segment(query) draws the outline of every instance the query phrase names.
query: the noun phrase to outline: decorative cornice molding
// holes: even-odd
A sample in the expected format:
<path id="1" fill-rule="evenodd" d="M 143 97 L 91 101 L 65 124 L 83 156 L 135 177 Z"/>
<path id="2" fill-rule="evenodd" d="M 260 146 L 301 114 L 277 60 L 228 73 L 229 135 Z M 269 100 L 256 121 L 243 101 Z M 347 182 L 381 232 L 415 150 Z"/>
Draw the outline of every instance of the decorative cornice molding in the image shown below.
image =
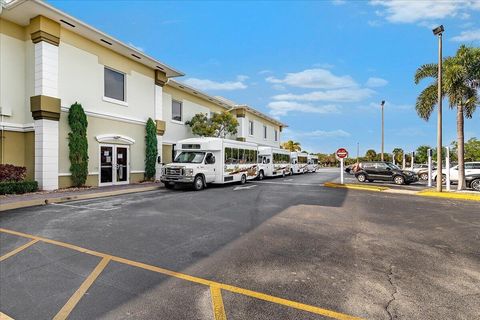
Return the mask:
<path id="1" fill-rule="evenodd" d="M 113 141 L 117 143 L 120 143 L 127 144 L 131 145 L 135 143 L 135 140 L 132 138 L 124 135 L 114 134 L 101 134 L 103 135 L 98 135 L 95 137 L 98 142 L 103 143 L 107 143 Z"/>

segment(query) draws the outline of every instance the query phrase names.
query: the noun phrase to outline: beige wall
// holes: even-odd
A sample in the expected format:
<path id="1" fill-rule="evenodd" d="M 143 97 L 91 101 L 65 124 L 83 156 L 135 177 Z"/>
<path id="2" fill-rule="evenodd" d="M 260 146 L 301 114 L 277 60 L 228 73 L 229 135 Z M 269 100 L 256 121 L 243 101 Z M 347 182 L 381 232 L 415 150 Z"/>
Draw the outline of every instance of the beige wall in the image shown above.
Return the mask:
<path id="1" fill-rule="evenodd" d="M 99 174 L 99 147 L 100 143 L 96 140 L 96 136 L 105 134 L 120 135 L 127 136 L 135 140 L 134 144 L 130 145 L 130 171 L 144 171 L 145 145 L 145 126 L 137 124 L 123 122 L 88 116 L 88 125 L 87 134 L 88 138 L 89 170 L 89 174 Z M 59 128 L 60 132 L 59 137 L 59 171 L 60 175 L 70 173 L 70 167 L 68 143 L 68 134 L 70 130 L 68 123 L 68 112 L 62 112 L 60 119 Z"/>
<path id="2" fill-rule="evenodd" d="M 0 106 L 4 115 L 3 121 L 7 123 L 18 124 L 25 124 L 34 122 L 30 110 L 30 102 L 29 98 L 33 95 L 33 78 L 34 74 L 33 67 L 33 45 L 30 39 L 25 40 L 25 28 L 0 18 Z"/>
<path id="3" fill-rule="evenodd" d="M 76 102 L 81 103 L 86 111 L 125 118 L 144 122 L 150 117 L 154 118 L 154 102 L 155 96 L 154 71 L 142 65 L 67 30 L 62 29 L 59 50 L 59 96 L 63 107 L 68 108 Z M 126 105 L 109 102 L 104 100 L 104 70 L 106 66 L 126 74 Z"/>
<path id="4" fill-rule="evenodd" d="M 0 163 L 5 164 L 12 164 L 18 166 L 27 167 L 27 179 L 32 180 L 34 176 L 34 132 L 25 132 L 3 131 L 3 134 L 0 130 Z"/>
<path id="5" fill-rule="evenodd" d="M 166 130 L 163 138 L 163 142 L 168 143 L 175 143 L 179 140 L 194 137 L 189 126 L 185 125 L 184 123 L 192 118 L 195 114 L 200 113 L 210 114 L 210 112 L 217 112 L 217 113 L 227 110 L 211 102 L 201 98 L 195 95 L 170 86 L 168 84 L 164 87 L 163 94 L 163 119 L 166 123 Z M 182 102 L 183 115 L 182 116 L 182 124 L 172 120 L 172 101 L 175 100 Z"/>
<path id="6" fill-rule="evenodd" d="M 261 145 L 265 145 L 279 147 L 280 139 L 280 134 L 279 126 L 250 112 L 247 111 L 245 115 L 244 131 L 245 133 L 244 137 L 245 137 L 247 142 L 253 142 Z M 254 135 L 252 136 L 249 135 L 249 126 L 248 121 L 254 121 Z M 267 127 L 267 140 L 264 139 L 264 131 L 263 127 L 265 124 Z M 278 134 L 278 141 L 275 141 L 274 130 L 277 130 Z M 239 128 L 239 135 L 241 131 Z"/>

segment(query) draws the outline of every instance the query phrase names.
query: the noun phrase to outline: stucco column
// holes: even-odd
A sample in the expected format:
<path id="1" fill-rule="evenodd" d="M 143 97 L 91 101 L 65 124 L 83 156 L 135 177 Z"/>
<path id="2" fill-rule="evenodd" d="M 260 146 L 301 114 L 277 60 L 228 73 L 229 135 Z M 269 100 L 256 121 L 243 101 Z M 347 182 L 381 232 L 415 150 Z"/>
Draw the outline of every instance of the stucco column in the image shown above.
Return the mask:
<path id="1" fill-rule="evenodd" d="M 163 135 L 165 131 L 166 122 L 163 119 L 163 87 L 168 80 L 165 73 L 160 71 L 161 70 L 156 70 L 155 73 L 155 118 L 157 129 L 157 145 L 158 153 L 157 158 L 162 155 L 163 145 Z M 155 179 L 160 180 L 162 165 L 157 160 L 156 169 L 156 174 Z M 165 162 L 162 158 L 160 162 Z"/>
<path id="2" fill-rule="evenodd" d="M 34 119 L 35 139 L 35 180 L 38 181 L 40 189 L 47 190 L 53 190 L 58 189 L 59 157 L 59 129 L 60 107 L 60 100 L 58 97 L 58 48 L 60 37 L 60 25 L 54 21 L 42 16 L 38 16 L 30 20 L 31 39 L 34 44 L 34 91 L 35 95 L 30 98 L 32 115 Z"/>

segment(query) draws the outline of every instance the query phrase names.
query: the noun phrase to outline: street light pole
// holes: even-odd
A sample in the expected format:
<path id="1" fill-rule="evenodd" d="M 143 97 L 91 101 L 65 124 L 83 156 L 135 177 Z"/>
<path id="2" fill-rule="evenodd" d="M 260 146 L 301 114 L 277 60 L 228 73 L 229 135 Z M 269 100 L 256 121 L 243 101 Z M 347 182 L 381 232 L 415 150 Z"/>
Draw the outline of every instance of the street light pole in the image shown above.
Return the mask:
<path id="1" fill-rule="evenodd" d="M 437 78 L 438 91 L 437 95 L 438 101 L 438 107 L 437 130 L 437 182 L 437 191 L 442 193 L 442 34 L 444 30 L 443 24 L 433 30 L 434 35 L 438 36 L 438 80 Z"/>
<path id="2" fill-rule="evenodd" d="M 382 120 L 381 129 L 382 133 L 381 142 L 381 161 L 384 161 L 384 106 L 385 102 L 384 99 L 381 103 L 381 112 Z"/>

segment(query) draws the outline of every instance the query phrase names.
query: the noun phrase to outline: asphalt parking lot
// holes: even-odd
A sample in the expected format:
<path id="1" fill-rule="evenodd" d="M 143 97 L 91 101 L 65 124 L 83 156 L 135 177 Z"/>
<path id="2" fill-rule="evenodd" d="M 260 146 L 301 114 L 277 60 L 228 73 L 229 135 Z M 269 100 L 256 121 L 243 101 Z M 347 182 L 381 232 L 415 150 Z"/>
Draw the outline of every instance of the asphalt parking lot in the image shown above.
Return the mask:
<path id="1" fill-rule="evenodd" d="M 334 180 L 339 173 L 327 170 L 319 173 L 211 188 L 198 192 L 187 190 L 163 190 L 7 211 L 0 214 L 0 311 L 15 319 L 209 319 L 350 319 L 355 317 L 369 319 L 478 319 L 480 307 L 480 211 L 478 203 L 321 187 L 322 182 Z"/>

